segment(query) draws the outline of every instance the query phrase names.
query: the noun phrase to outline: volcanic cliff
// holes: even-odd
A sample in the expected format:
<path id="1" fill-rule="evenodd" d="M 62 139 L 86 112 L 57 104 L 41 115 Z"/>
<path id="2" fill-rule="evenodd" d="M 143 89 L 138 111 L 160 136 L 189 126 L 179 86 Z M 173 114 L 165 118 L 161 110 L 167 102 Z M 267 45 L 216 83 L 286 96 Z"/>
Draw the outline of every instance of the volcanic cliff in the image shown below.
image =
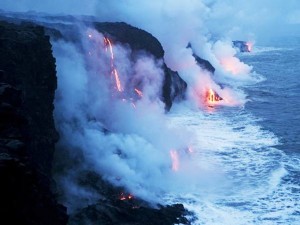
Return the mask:
<path id="1" fill-rule="evenodd" d="M 53 57 L 49 34 L 54 38 L 62 38 L 60 31 L 41 23 L 29 21 L 16 20 L 13 24 L 0 20 L 0 146 L 1 202 L 1 217 L 3 221 L 8 220 L 12 224 L 35 224 L 52 225 L 67 224 L 68 217 L 66 208 L 57 202 L 57 196 L 56 186 L 51 174 L 56 141 L 60 138 L 54 126 L 53 112 L 54 106 L 53 104 L 57 82 L 56 75 L 55 58 Z M 72 215 L 68 224 L 84 224 L 88 222 L 95 224 L 172 224 L 177 223 L 190 224 L 184 216 L 187 212 L 182 205 L 150 207 L 147 203 L 137 199 L 123 201 L 115 197 L 123 190 L 111 186 L 89 170 L 82 177 L 81 183 L 98 184 L 96 188 L 104 198 Z M 123 23 L 94 23 L 95 27 L 101 32 L 107 33 L 117 41 L 128 44 L 134 50 L 145 51 L 157 58 L 163 58 L 164 52 L 162 46 L 151 34 Z M 164 83 L 162 93 L 162 98 L 168 111 L 174 100 L 184 98 L 186 83 L 180 78 L 176 72 L 172 71 L 164 63 Z"/>

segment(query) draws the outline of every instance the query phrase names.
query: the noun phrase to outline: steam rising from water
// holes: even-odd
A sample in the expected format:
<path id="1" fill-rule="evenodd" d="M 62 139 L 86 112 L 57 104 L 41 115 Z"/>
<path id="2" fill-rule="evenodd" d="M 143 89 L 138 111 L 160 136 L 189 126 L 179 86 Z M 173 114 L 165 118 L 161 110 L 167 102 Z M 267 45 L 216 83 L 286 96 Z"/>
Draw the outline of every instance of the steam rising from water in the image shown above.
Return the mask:
<path id="1" fill-rule="evenodd" d="M 131 56 L 131 49 L 114 43 L 114 65 L 117 69 L 124 91 L 117 92 L 111 74 L 111 56 L 106 52 L 103 43 L 103 35 L 90 28 L 82 27 L 79 33 L 82 35 L 78 42 L 52 42 L 57 63 L 58 79 L 58 87 L 55 103 L 55 113 L 56 125 L 61 137 L 58 149 L 63 151 L 67 149 L 68 154 L 79 164 L 62 174 L 61 185 L 65 187 L 66 202 L 72 206 L 72 199 L 95 199 L 99 197 L 95 192 L 76 184 L 76 176 L 84 169 L 93 170 L 115 185 L 124 187 L 133 194 L 152 202 L 157 202 L 162 195 L 171 192 L 178 194 L 193 193 L 206 186 L 213 187 L 215 183 L 231 186 L 222 179 L 222 171 L 212 162 L 197 161 L 205 157 L 194 157 L 192 149 L 198 145 L 198 154 L 206 154 L 212 146 L 224 137 L 219 137 L 213 133 L 205 137 L 206 129 L 194 133 L 183 126 L 171 126 L 163 105 L 159 98 L 163 80 L 162 61 L 145 54 L 141 54 L 135 57 Z M 31 9 L 53 13 L 60 13 L 64 10 L 72 14 L 82 13 L 95 15 L 104 21 L 124 21 L 148 31 L 158 38 L 165 50 L 165 60 L 168 66 L 177 71 L 188 84 L 188 102 L 182 103 L 191 107 L 203 107 L 206 89 L 210 88 L 216 91 L 225 100 L 219 104 L 230 106 L 241 106 L 245 101 L 245 96 L 239 88 L 246 83 L 258 81 L 251 68 L 236 57 L 237 51 L 231 45 L 232 38 L 254 38 L 246 25 L 258 22 L 247 20 L 255 8 L 246 3 L 239 10 L 227 3 L 236 3 L 236 1 L 206 1 L 188 0 L 175 2 L 170 0 L 145 2 L 129 0 L 125 3 L 118 1 L 85 1 L 86 7 L 82 8 L 81 1 L 64 1 L 60 12 L 51 1 L 32 1 L 24 0 L 14 8 L 5 0 L 0 5 L 4 9 L 26 10 Z M 221 142 L 230 145 L 220 149 L 233 151 L 225 154 L 238 154 L 235 149 L 247 136 L 257 132 L 248 131 L 246 126 L 243 138 L 237 137 L 237 143 L 230 147 L 232 137 L 227 137 Z M 214 75 L 198 66 L 192 53 L 210 61 L 216 70 Z M 234 17 L 233 21 L 242 20 L 241 27 L 229 22 L 220 27 L 219 21 L 227 15 Z M 134 88 L 142 89 L 143 98 L 136 96 Z M 226 133 L 237 135 L 240 133 L 225 129 Z M 203 136 L 201 144 L 197 143 L 199 133 Z M 213 125 L 220 118 L 214 118 L 210 121 Z M 217 137 L 215 142 L 211 142 L 210 136 Z M 231 125 L 220 123 L 223 128 Z M 268 6 L 275 1 L 266 1 Z M 192 49 L 186 47 L 191 42 Z M 259 9 L 258 14 L 265 11 Z M 207 147 L 202 153 L 203 146 Z M 255 150 L 248 148 L 249 152 Z M 218 126 L 211 130 L 217 130 Z"/>
<path id="2" fill-rule="evenodd" d="M 82 169 L 88 168 L 102 175 L 105 179 L 118 186 L 125 186 L 131 193 L 154 203 L 159 195 L 174 188 L 178 189 L 178 180 L 182 175 L 180 173 L 176 174 L 172 170 L 172 160 L 169 150 L 174 149 L 180 154 L 185 154 L 190 137 L 188 132 L 174 128 L 170 128 L 166 122 L 166 116 L 164 110 L 164 105 L 159 99 L 163 76 L 161 66 L 161 62 L 148 55 L 142 54 L 133 61 L 129 61 L 130 50 L 114 44 L 115 65 L 119 69 L 120 79 L 124 85 L 124 92 L 120 93 L 114 89 L 110 79 L 109 62 L 109 58 L 102 43 L 104 37 L 92 29 L 87 31 L 93 36 L 93 40 L 83 36 L 82 42 L 75 44 L 60 41 L 53 43 L 54 51 L 57 60 L 58 80 L 58 89 L 56 94 L 55 111 L 56 125 L 61 135 L 60 148 L 68 148 L 72 157 L 77 158 L 82 157 L 83 162 Z M 134 99 L 135 108 L 130 101 L 130 91 L 133 87 L 132 79 L 137 80 L 143 92 L 143 97 Z"/>
<path id="3" fill-rule="evenodd" d="M 203 181 L 200 170 L 198 164 L 190 160 L 188 148 L 194 136 L 183 128 L 171 128 L 167 122 L 163 104 L 160 100 L 163 79 L 162 62 L 149 55 L 142 54 L 134 57 L 131 56 L 131 49 L 114 43 L 114 64 L 112 68 L 111 56 L 105 50 L 103 43 L 103 36 L 90 28 L 82 27 L 79 32 L 72 35 L 81 35 L 77 43 L 59 41 L 53 43 L 54 54 L 57 60 L 58 82 L 58 89 L 56 94 L 55 109 L 56 125 L 61 135 L 60 148 L 69 148 L 71 157 L 84 162 L 78 167 L 91 168 L 115 185 L 123 186 L 136 195 L 150 201 L 156 201 L 158 196 L 173 189 L 177 191 L 188 189 L 184 184 L 189 183 L 189 187 L 196 186 Z M 165 61 L 169 67 L 179 72 L 180 76 L 188 83 L 188 96 L 189 104 L 204 107 L 207 89 L 214 89 L 225 100 L 220 104 L 231 105 L 238 105 L 244 103 L 244 96 L 238 88 L 240 84 L 234 81 L 244 80 L 243 76 L 250 76 L 251 68 L 235 58 L 236 50 L 231 46 L 230 41 L 215 41 L 210 37 L 211 33 L 205 26 L 205 17 L 209 14 L 210 8 L 201 1 L 192 0 L 175 2 L 170 0 L 145 2 L 131 0 L 125 3 L 118 1 L 88 1 L 87 6 L 82 13 L 93 14 L 105 21 L 110 20 L 121 20 L 144 29 L 156 36 L 162 44 L 165 51 Z M 210 60 L 216 69 L 215 76 L 197 65 L 193 53 L 197 53 L 200 57 Z M 45 11 L 45 7 L 34 1 L 25 1 L 15 10 L 22 10 L 22 7 Z M 114 81 L 111 77 L 112 69 L 118 70 L 119 80 L 123 87 L 117 91 L 115 87 Z M 143 90 L 143 98 L 136 97 L 134 91 L 135 87 Z M 76 13 L 78 2 L 73 2 L 71 13 Z M 58 12 L 55 7 L 48 7 L 46 11 L 51 12 Z M 230 83 L 230 87 L 221 87 L 220 83 Z M 71 3 L 67 0 L 62 6 L 67 8 Z M 5 9 L 10 9 L 10 5 L 5 2 Z M 91 12 L 91 6 L 95 6 L 95 12 Z M 44 4 L 53 6 L 47 0 Z M 191 42 L 192 49 L 186 47 Z M 86 189 L 79 193 L 89 193 Z"/>

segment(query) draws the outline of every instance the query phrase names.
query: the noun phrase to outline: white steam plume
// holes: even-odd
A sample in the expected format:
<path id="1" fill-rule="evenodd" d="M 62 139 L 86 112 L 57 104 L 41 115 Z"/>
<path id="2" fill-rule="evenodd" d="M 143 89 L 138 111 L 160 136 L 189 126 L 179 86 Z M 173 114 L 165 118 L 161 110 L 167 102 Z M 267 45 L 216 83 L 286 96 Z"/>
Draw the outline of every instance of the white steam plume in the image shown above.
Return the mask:
<path id="1" fill-rule="evenodd" d="M 23 0 L 13 5 L 10 0 L 5 0 L 0 3 L 0 8 L 12 11 L 23 11 L 32 10 L 54 14 L 93 15 L 104 21 L 123 21 L 146 30 L 159 39 L 165 50 L 165 61 L 170 68 L 179 72 L 183 79 L 187 81 L 191 92 L 203 98 L 203 90 L 218 86 L 214 83 L 226 83 L 227 78 L 235 80 L 248 80 L 251 69 L 235 57 L 236 52 L 231 46 L 231 40 L 239 39 L 252 40 L 256 37 L 262 38 L 264 36 L 282 34 L 291 28 L 290 24 L 297 24 L 297 13 L 299 9 L 298 1 L 294 0 L 287 2 L 269 0 L 241 2 L 237 0 L 227 0 L 223 1 L 217 0 L 180 0 L 176 1 L 166 0 L 143 1 L 135 0 L 120 1 L 116 0 L 103 0 L 75 1 L 67 0 L 62 2 L 57 0 L 52 1 Z M 207 82 L 207 76 L 198 69 L 190 49 L 185 48 L 191 42 L 195 52 L 201 57 L 210 60 L 216 69 L 216 76 Z M 233 93 L 232 99 L 238 95 Z M 273 28 L 276 23 L 276 32 Z M 215 41 L 219 39 L 221 42 Z"/>
<path id="2" fill-rule="evenodd" d="M 161 192 L 184 189 L 186 182 L 191 186 L 202 180 L 197 171 L 197 166 L 189 162 L 186 150 L 192 136 L 183 130 L 168 127 L 162 104 L 159 99 L 163 74 L 161 67 L 162 62 L 147 55 L 140 55 L 134 62 L 128 57 L 131 50 L 119 45 L 113 45 L 116 57 L 114 65 L 118 70 L 124 90 L 121 94 L 116 90 L 114 78 L 111 78 L 111 60 L 103 45 L 103 36 L 95 31 L 82 28 L 81 32 L 82 36 L 81 43 L 53 42 L 54 53 L 57 60 L 58 80 L 58 89 L 56 94 L 55 111 L 56 124 L 61 136 L 60 145 L 68 147 L 74 156 L 86 162 L 79 166 L 91 168 L 116 185 L 124 186 L 136 195 L 150 201 L 156 198 Z M 152 33 L 162 44 L 165 51 L 165 60 L 168 66 L 178 71 L 180 75 L 189 85 L 189 96 L 201 104 L 201 99 L 205 98 L 206 88 L 212 88 L 234 105 L 242 102 L 236 91 L 235 80 L 243 80 L 250 76 L 251 68 L 235 57 L 236 51 L 231 45 L 231 39 L 262 37 L 263 30 L 269 29 L 269 34 L 275 34 L 272 24 L 277 23 L 284 33 L 287 23 L 297 23 L 297 1 L 282 2 L 269 0 L 261 1 L 256 0 L 241 3 L 236 0 L 215 1 L 183 0 L 174 1 L 166 0 L 141 1 L 137 0 L 120 1 L 114 0 L 90 1 L 68 0 L 63 1 L 53 0 L 25 0 L 19 1 L 1 0 L 0 9 L 11 11 L 26 11 L 30 10 L 54 14 L 93 15 L 103 21 L 124 21 Z M 214 76 L 198 66 L 193 56 L 193 52 L 210 61 L 216 69 Z M 134 84 L 130 78 L 140 80 L 144 96 L 140 99 L 134 93 Z M 73 188 L 72 192 L 93 198 L 95 194 Z M 172 165 L 172 157 L 180 157 L 180 171 L 174 172 L 178 165 Z M 219 82 L 234 86 L 234 90 L 220 87 Z M 186 46 L 191 43 L 193 50 Z M 277 5 L 285 6 L 285 11 Z M 87 35 L 92 34 L 92 41 Z"/>
<path id="3" fill-rule="evenodd" d="M 56 125 L 61 135 L 59 146 L 68 149 L 70 155 L 82 162 L 76 170 L 87 168 L 100 174 L 107 180 L 115 185 L 124 187 L 135 195 L 151 202 L 157 202 L 160 195 L 170 191 L 184 191 L 186 181 L 191 185 L 201 182 L 200 175 L 190 171 L 198 169 L 196 163 L 187 162 L 189 153 L 187 151 L 192 135 L 181 128 L 169 128 L 164 110 L 164 105 L 159 99 L 163 79 L 162 62 L 149 55 L 142 54 L 129 63 L 130 50 L 114 43 L 113 48 L 115 59 L 115 66 L 119 71 L 120 80 L 123 86 L 123 92 L 119 92 L 114 88 L 115 82 L 111 77 L 110 55 L 103 44 L 104 37 L 93 29 L 82 28 L 82 43 L 73 43 L 61 41 L 53 42 L 54 54 L 57 60 L 58 80 L 58 89 L 56 94 L 55 111 Z M 69 192 L 70 198 L 65 201 L 70 203 L 75 194 L 91 197 L 96 195 L 76 186 Z M 73 176 L 61 177 L 62 187 L 69 183 L 72 187 L 76 184 L 71 177 L 76 176 L 72 171 Z M 133 95 L 134 82 L 132 82 L 132 77 L 143 93 L 142 98 Z M 174 158 L 172 162 L 171 152 L 176 152 L 180 165 L 174 165 Z M 174 171 L 174 167 L 179 167 L 181 171 Z"/>

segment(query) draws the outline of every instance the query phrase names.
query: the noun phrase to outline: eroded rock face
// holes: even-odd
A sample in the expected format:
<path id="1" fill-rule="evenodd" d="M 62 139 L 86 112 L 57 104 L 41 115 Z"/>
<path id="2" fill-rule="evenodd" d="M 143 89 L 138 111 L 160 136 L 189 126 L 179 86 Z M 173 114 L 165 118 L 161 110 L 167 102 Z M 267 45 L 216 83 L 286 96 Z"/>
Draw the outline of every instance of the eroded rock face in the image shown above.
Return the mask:
<path id="1" fill-rule="evenodd" d="M 44 29 L 38 26 L 24 25 L 17 25 L 4 22 L 0 22 L 0 143 L 1 209 L 2 219 L 7 218 L 11 224 L 67 224 L 66 209 L 57 203 L 54 195 L 50 189 L 52 183 L 51 176 L 51 168 L 55 142 L 59 139 L 54 126 L 53 113 L 53 103 L 56 86 L 56 80 L 55 61 L 52 54 L 49 37 L 45 36 Z"/>

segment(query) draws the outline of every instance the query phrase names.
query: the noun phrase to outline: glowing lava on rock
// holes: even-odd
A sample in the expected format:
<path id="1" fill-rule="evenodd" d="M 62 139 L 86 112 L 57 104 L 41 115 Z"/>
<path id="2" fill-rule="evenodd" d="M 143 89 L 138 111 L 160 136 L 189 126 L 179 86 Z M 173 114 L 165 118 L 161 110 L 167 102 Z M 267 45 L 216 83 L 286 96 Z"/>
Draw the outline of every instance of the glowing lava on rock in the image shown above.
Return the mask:
<path id="1" fill-rule="evenodd" d="M 137 96 L 135 97 L 131 97 L 130 99 L 125 96 L 125 87 L 122 82 L 119 72 L 116 65 L 115 64 L 115 54 L 112 40 L 111 39 L 107 37 L 103 37 L 104 46 L 105 50 L 109 57 L 110 61 L 110 72 L 111 70 L 110 78 L 113 88 L 116 91 L 122 93 L 122 94 L 117 96 L 122 97 L 122 101 L 128 102 L 133 106 L 131 107 L 136 108 L 136 106 L 135 102 L 137 99 L 136 97 L 142 98 L 143 97 L 143 93 L 140 89 L 136 88 L 133 89 L 131 93 L 133 93 Z M 91 40 L 93 41 L 95 37 L 91 33 L 87 33 L 87 37 Z M 92 56 L 92 52 L 89 51 L 87 55 Z M 115 96 L 114 93 L 113 96 Z"/>
<path id="2" fill-rule="evenodd" d="M 119 92 L 122 92 L 123 90 L 119 76 L 117 69 L 114 68 L 112 72 L 113 76 L 114 76 L 117 89 Z"/>
<path id="3" fill-rule="evenodd" d="M 109 48 L 110 51 L 111 59 L 114 60 L 114 54 L 112 46 L 112 44 L 109 38 L 105 37 L 104 38 L 104 43 L 106 47 L 106 51 L 108 51 Z"/>
<path id="4" fill-rule="evenodd" d="M 127 194 L 121 193 L 119 197 L 119 200 L 124 201 L 128 200 L 132 200 L 134 197 L 133 195 L 129 194 Z"/>
<path id="5" fill-rule="evenodd" d="M 224 99 L 222 98 L 214 91 L 210 88 L 206 91 L 206 101 L 208 105 L 213 105 L 222 100 Z"/>
<path id="6" fill-rule="evenodd" d="M 172 162 L 172 170 L 174 171 L 178 171 L 179 169 L 179 158 L 178 154 L 176 150 L 170 150 L 170 154 Z"/>
<path id="7" fill-rule="evenodd" d="M 104 42 L 106 49 L 107 52 L 109 48 L 109 50 L 111 59 L 111 68 L 112 72 L 111 72 L 113 77 L 115 81 L 115 85 L 117 90 L 120 92 L 124 91 L 123 90 L 119 75 L 119 74 L 114 64 L 114 54 L 113 50 L 112 43 L 109 38 L 105 37 L 104 38 Z"/>
<path id="8" fill-rule="evenodd" d="M 143 92 L 136 88 L 134 90 L 138 96 L 143 97 Z"/>

